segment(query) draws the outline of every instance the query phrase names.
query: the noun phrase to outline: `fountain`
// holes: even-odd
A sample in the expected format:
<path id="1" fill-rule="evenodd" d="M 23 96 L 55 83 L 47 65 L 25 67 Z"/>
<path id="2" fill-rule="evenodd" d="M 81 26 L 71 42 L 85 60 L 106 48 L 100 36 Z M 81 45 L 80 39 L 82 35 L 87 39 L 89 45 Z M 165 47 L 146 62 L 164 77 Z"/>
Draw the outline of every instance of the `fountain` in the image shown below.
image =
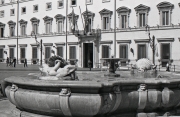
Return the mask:
<path id="1" fill-rule="evenodd" d="M 102 72 L 85 72 L 76 71 L 76 68 L 67 64 L 68 63 L 61 58 L 57 57 L 51 61 L 48 67 L 46 66 L 40 69 L 43 76 L 39 76 L 39 74 L 37 74 L 21 77 L 17 77 L 13 76 L 5 79 L 3 85 L 3 90 L 9 100 L 12 104 L 16 105 L 17 109 L 14 109 L 14 114 L 19 117 L 22 116 L 39 117 L 56 116 L 91 117 L 95 116 L 120 117 L 118 116 L 125 117 L 147 117 L 149 116 L 154 117 L 158 115 L 160 116 L 166 114 L 168 112 L 173 115 L 179 114 L 180 106 L 180 80 L 178 75 L 169 72 L 167 73 L 158 73 L 156 70 L 156 66 L 152 66 L 151 62 L 147 59 L 141 59 L 137 61 L 130 71 L 120 71 L 120 75 L 115 75 L 115 72 L 111 70 L 109 74 L 113 73 L 114 75 L 106 75 Z M 114 58 L 108 59 L 108 61 L 114 60 L 116 61 L 118 60 Z"/>

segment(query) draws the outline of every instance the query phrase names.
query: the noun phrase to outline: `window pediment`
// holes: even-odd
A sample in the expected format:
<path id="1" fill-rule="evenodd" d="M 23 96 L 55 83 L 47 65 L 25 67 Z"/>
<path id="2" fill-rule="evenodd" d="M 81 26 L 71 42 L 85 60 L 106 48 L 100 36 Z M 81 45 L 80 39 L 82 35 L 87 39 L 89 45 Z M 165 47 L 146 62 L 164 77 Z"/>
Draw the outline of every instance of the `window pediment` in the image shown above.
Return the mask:
<path id="1" fill-rule="evenodd" d="M 35 23 L 38 23 L 40 22 L 40 20 L 34 17 L 29 20 L 33 23 L 37 22 Z"/>
<path id="2" fill-rule="evenodd" d="M 19 21 L 20 25 L 25 24 L 26 26 L 27 23 L 28 22 L 22 19 Z"/>
<path id="3" fill-rule="evenodd" d="M 142 4 L 141 4 L 139 5 L 138 6 L 134 8 L 136 12 L 142 12 L 140 11 L 145 12 L 149 12 L 150 9 L 151 8 Z"/>
<path id="4" fill-rule="evenodd" d="M 123 7 L 119 7 L 116 11 L 118 11 L 116 12 L 120 14 L 121 13 L 128 13 L 128 15 L 131 11 L 132 10 L 124 6 L 121 6 Z"/>
<path id="5" fill-rule="evenodd" d="M 43 18 L 44 22 L 51 21 L 53 21 L 53 18 L 48 16 L 46 16 Z"/>
<path id="6" fill-rule="evenodd" d="M 5 23 L 4 25 L 1 21 L 0 23 L 0 27 L 5 27 Z"/>
<path id="7" fill-rule="evenodd" d="M 16 22 L 14 22 L 11 20 L 7 23 L 10 25 L 16 25 Z"/>
<path id="8" fill-rule="evenodd" d="M 72 18 L 72 12 L 66 16 L 68 16 L 68 18 Z M 74 14 L 76 18 L 77 20 L 79 16 L 80 15 L 78 15 L 74 13 Z"/>
<path id="9" fill-rule="evenodd" d="M 112 15 L 113 13 L 114 12 L 107 9 L 104 9 L 99 12 L 100 14 L 101 15 L 108 14 Z"/>
<path id="10" fill-rule="evenodd" d="M 162 2 L 158 4 L 157 7 L 159 10 L 166 8 L 166 9 L 170 9 L 173 10 L 171 9 L 175 6 L 174 5 L 168 2 Z"/>
<path id="11" fill-rule="evenodd" d="M 56 21 L 60 20 L 64 20 L 65 18 L 66 17 L 60 14 L 58 14 L 54 17 L 56 20 Z"/>
<path id="12" fill-rule="evenodd" d="M 95 15 L 96 14 L 90 11 L 87 11 L 87 14 L 86 11 L 85 11 L 81 14 L 85 17 L 88 13 L 88 16 L 94 17 Z"/>
<path id="13" fill-rule="evenodd" d="M 134 39 L 135 43 L 149 43 L 149 39 Z"/>

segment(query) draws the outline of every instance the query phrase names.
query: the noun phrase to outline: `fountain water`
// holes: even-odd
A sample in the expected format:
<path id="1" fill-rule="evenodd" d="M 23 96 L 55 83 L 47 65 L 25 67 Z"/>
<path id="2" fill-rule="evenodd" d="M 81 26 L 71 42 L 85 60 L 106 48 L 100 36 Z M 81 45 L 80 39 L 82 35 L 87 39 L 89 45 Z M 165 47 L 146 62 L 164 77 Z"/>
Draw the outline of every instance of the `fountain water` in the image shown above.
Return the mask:
<path id="1" fill-rule="evenodd" d="M 67 69 L 63 71 L 51 66 L 54 62 L 50 62 L 50 68 L 47 67 L 42 70 L 41 71 L 48 76 L 31 75 L 23 77 L 15 77 L 5 78 L 3 86 L 3 90 L 11 103 L 17 106 L 16 115 L 19 116 L 29 116 L 38 117 L 41 115 L 42 117 L 51 116 L 81 116 L 85 117 L 102 116 L 106 116 L 110 117 L 119 116 L 142 117 L 162 115 L 167 112 L 175 115 L 179 114 L 180 100 L 180 81 L 179 76 L 171 73 L 157 73 L 155 66 L 151 67 L 152 65 L 149 60 L 145 59 L 140 60 L 134 65 L 130 71 L 120 71 L 121 77 L 114 77 L 115 75 L 109 75 L 105 77 L 103 72 L 86 72 L 74 71 L 76 70 L 73 66 L 65 67 L 68 64 L 61 58 L 61 69 Z M 59 61 L 55 66 L 59 68 L 60 66 Z M 57 76 L 50 76 L 46 74 L 55 75 Z M 61 74 L 62 71 L 67 73 Z M 116 60 L 114 57 L 112 60 Z M 73 70 L 70 73 L 69 70 Z M 162 78 L 156 77 L 161 76 Z M 77 78 L 78 75 L 78 81 Z"/>

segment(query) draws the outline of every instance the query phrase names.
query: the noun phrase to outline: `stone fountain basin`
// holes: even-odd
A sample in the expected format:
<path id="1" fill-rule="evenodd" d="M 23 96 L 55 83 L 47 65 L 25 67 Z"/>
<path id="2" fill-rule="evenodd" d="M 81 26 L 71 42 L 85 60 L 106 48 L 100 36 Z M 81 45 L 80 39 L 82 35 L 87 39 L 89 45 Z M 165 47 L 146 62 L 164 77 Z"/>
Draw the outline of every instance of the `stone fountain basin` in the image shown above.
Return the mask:
<path id="1" fill-rule="evenodd" d="M 149 113 L 154 112 L 166 112 L 172 110 L 176 110 L 177 113 L 180 105 L 180 80 L 179 76 L 169 73 L 165 75 L 170 77 L 162 78 L 131 78 L 126 76 L 128 72 L 121 72 L 122 78 L 106 77 L 103 76 L 103 72 L 76 72 L 79 77 L 79 81 L 55 80 L 39 80 L 37 76 L 31 76 L 33 75 L 18 77 L 12 76 L 14 77 L 5 78 L 6 85 L 5 86 L 5 92 L 10 102 L 14 104 L 20 110 L 22 115 L 26 112 L 39 114 L 43 115 L 60 116 L 90 116 L 110 114 L 134 113 L 141 112 Z"/>

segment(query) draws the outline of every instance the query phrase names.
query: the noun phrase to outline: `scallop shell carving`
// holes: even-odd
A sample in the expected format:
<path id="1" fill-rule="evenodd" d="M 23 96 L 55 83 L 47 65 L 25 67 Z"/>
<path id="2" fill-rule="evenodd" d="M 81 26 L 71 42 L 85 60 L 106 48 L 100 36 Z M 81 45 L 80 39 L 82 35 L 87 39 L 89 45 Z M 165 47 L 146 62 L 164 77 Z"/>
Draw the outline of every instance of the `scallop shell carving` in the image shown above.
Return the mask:
<path id="1" fill-rule="evenodd" d="M 136 63 L 136 65 L 135 65 L 138 70 L 144 70 L 142 71 L 146 70 L 150 70 L 152 65 L 154 64 L 150 61 L 150 60 L 146 58 L 141 58 L 143 59 L 139 59 Z"/>

